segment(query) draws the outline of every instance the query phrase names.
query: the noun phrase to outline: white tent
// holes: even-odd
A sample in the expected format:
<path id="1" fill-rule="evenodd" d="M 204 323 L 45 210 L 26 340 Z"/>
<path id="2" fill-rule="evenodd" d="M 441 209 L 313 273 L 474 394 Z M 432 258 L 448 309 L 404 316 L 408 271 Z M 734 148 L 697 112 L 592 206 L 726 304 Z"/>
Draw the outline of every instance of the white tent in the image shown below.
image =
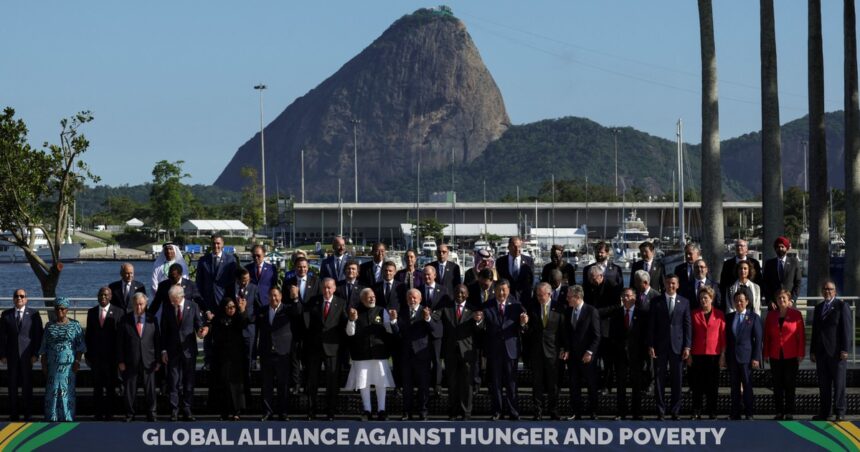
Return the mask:
<path id="1" fill-rule="evenodd" d="M 129 220 L 124 224 L 128 227 L 135 228 L 139 228 L 143 226 L 144 226 L 144 222 L 136 218 L 133 218 Z"/>
<path id="2" fill-rule="evenodd" d="M 183 233 L 197 235 L 209 235 L 215 233 L 223 232 L 227 236 L 231 236 L 250 237 L 251 231 L 249 227 L 239 220 L 214 220 L 192 219 L 183 223 L 180 228 Z"/>

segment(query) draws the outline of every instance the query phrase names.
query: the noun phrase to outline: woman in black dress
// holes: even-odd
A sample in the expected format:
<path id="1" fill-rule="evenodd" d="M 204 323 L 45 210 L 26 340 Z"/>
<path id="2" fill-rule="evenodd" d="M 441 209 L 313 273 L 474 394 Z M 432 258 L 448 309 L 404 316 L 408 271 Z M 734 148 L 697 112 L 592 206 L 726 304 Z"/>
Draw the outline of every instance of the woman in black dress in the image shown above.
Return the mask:
<path id="1" fill-rule="evenodd" d="M 221 411 L 221 420 L 240 420 L 240 415 L 246 404 L 244 387 L 245 379 L 245 374 L 248 370 L 247 352 L 243 336 L 243 332 L 249 321 L 246 312 L 246 301 L 241 298 L 238 302 L 229 297 L 225 297 L 222 304 L 224 311 L 213 320 L 212 332 L 217 362 L 216 374 Z"/>

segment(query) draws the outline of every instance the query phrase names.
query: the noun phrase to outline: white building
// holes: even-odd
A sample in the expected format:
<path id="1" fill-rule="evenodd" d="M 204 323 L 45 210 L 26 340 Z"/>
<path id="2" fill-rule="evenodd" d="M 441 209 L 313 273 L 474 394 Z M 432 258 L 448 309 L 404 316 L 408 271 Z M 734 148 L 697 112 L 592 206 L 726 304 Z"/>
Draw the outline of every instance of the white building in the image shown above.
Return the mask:
<path id="1" fill-rule="evenodd" d="M 220 233 L 226 236 L 247 238 L 251 236 L 251 229 L 239 220 L 216 220 L 192 219 L 185 222 L 181 225 L 180 229 L 185 235 L 204 236 L 208 236 L 216 233 Z"/>

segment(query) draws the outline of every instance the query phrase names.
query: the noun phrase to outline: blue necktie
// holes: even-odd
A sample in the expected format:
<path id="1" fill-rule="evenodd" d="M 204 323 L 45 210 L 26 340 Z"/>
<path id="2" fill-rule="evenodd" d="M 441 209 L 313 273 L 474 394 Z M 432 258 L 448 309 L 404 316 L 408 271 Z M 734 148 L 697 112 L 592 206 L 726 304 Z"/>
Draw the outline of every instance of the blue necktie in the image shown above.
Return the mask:
<path id="1" fill-rule="evenodd" d="M 744 317 L 743 313 L 739 312 L 738 313 L 738 314 L 735 326 L 734 331 L 735 336 L 737 336 L 741 325 L 744 319 Z"/>

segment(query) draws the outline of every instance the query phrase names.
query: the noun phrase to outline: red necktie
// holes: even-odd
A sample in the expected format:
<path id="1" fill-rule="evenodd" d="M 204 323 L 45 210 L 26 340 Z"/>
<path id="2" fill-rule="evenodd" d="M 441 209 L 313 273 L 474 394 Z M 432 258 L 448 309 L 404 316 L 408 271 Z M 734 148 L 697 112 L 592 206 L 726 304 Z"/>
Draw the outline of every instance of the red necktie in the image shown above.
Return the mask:
<path id="1" fill-rule="evenodd" d="M 327 319 L 329 313 L 330 307 L 330 301 L 326 301 L 324 306 L 324 310 L 323 315 L 324 315 L 324 319 Z"/>
<path id="2" fill-rule="evenodd" d="M 500 303 L 499 306 L 499 310 L 502 317 L 504 317 L 504 313 L 505 309 L 504 303 Z"/>
<path id="3" fill-rule="evenodd" d="M 182 320 L 182 311 L 181 307 L 177 306 L 177 315 L 178 323 L 181 324 Z"/>
<path id="4" fill-rule="evenodd" d="M 625 329 L 629 329 L 630 327 L 630 315 L 629 317 L 630 312 L 629 308 L 626 308 L 625 311 L 625 316 L 624 321 Z"/>
<path id="5" fill-rule="evenodd" d="M 462 316 L 462 309 L 461 305 L 458 304 L 457 306 L 457 310 L 456 315 L 457 319 L 460 320 Z"/>
<path id="6" fill-rule="evenodd" d="M 261 276 L 262 266 L 258 266 L 257 269 L 257 281 L 259 282 Z"/>
<path id="7" fill-rule="evenodd" d="M 136 329 L 139 336 L 140 337 L 142 337 L 142 323 L 140 318 L 138 318 L 136 325 Z"/>
<path id="8" fill-rule="evenodd" d="M 103 327 L 106 314 L 106 312 L 104 309 L 100 309 L 100 313 L 99 322 L 100 326 Z"/>

